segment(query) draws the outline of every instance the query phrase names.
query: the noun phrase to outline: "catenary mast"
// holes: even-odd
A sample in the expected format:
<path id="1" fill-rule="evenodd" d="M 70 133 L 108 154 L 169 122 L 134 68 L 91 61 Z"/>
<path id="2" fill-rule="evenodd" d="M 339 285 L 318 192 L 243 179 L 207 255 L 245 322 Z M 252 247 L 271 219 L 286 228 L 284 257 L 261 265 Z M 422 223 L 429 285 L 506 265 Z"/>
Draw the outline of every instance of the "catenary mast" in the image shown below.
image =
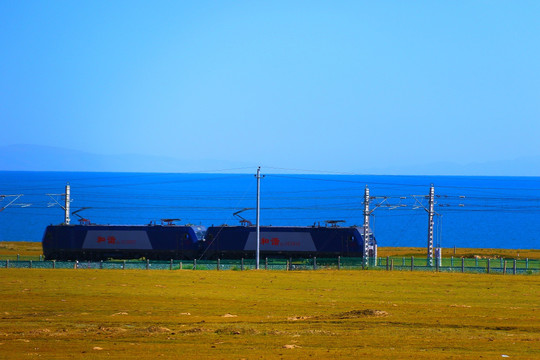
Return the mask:
<path id="1" fill-rule="evenodd" d="M 430 188 L 428 207 L 428 227 L 427 250 L 427 258 L 428 266 L 433 266 L 433 243 L 434 211 L 434 187 L 432 184 Z"/>
<path id="2" fill-rule="evenodd" d="M 369 194 L 369 189 L 367 184 L 365 188 L 364 201 L 364 215 L 363 238 L 363 243 L 364 247 L 363 254 L 363 266 L 366 267 L 368 266 L 369 250 L 369 218 L 370 214 L 369 207 L 369 203 L 370 199 Z"/>
<path id="3" fill-rule="evenodd" d="M 256 269 L 258 270 L 260 267 L 260 212 L 260 178 L 261 180 L 260 171 L 260 167 L 258 167 L 256 176 L 257 180 L 257 190 L 256 213 Z"/>

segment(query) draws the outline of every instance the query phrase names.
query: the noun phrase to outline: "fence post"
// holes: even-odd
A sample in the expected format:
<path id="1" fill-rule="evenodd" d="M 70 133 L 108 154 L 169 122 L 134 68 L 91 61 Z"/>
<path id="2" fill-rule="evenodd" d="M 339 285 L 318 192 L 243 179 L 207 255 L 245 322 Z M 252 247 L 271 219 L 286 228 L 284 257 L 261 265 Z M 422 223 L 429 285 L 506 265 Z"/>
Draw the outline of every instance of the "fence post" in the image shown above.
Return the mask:
<path id="1" fill-rule="evenodd" d="M 389 256 L 387 256 L 386 259 L 386 270 L 389 271 L 389 264 L 390 266 L 389 261 Z"/>
<path id="2" fill-rule="evenodd" d="M 183 268 L 183 263 L 184 262 L 180 261 L 180 270 L 184 269 Z"/>
<path id="3" fill-rule="evenodd" d="M 414 269 L 414 256 L 411 256 L 411 271 L 415 270 Z"/>
<path id="4" fill-rule="evenodd" d="M 217 262 L 217 271 L 221 270 L 220 269 L 220 260 L 218 257 Z"/>
<path id="5" fill-rule="evenodd" d="M 451 267 L 450 265 L 451 269 L 454 267 L 454 258 L 455 257 L 451 256 Z"/>
<path id="6" fill-rule="evenodd" d="M 125 270 L 126 261 L 124 260 L 123 259 L 122 270 Z"/>
<path id="7" fill-rule="evenodd" d="M 503 275 L 506 274 L 507 267 L 507 263 L 505 259 L 503 265 Z"/>
<path id="8" fill-rule="evenodd" d="M 436 272 L 439 272 L 440 266 L 439 262 L 439 258 L 437 258 L 435 262 L 436 264 L 435 268 Z"/>
<path id="9" fill-rule="evenodd" d="M 394 267 L 394 259 L 391 259 L 390 268 L 391 271 L 393 271 Z"/>
<path id="10" fill-rule="evenodd" d="M 77 269 L 78 265 L 78 260 L 76 260 L 74 265 L 74 269 Z"/>
<path id="11" fill-rule="evenodd" d="M 7 259 L 6 262 L 6 269 L 9 268 L 9 259 Z"/>
<path id="12" fill-rule="evenodd" d="M 487 272 L 489 275 L 490 271 L 490 260 L 488 257 L 487 262 Z"/>
<path id="13" fill-rule="evenodd" d="M 40 263 L 42 261 L 43 261 L 42 255 L 40 253 L 39 258 Z"/>
<path id="14" fill-rule="evenodd" d="M 52 260 L 53 264 L 53 269 L 55 269 L 56 260 Z"/>
<path id="15" fill-rule="evenodd" d="M 241 271 L 245 270 L 244 269 L 244 258 L 241 258 Z"/>
<path id="16" fill-rule="evenodd" d="M 146 270 L 149 270 L 149 259 L 147 259 L 146 262 Z"/>
<path id="17" fill-rule="evenodd" d="M 465 264 L 465 258 L 462 258 L 461 271 L 463 273 L 464 273 L 465 267 L 464 262 Z"/>
<path id="18" fill-rule="evenodd" d="M 172 270 L 173 266 L 173 259 L 170 259 L 170 270 Z"/>
<path id="19" fill-rule="evenodd" d="M 103 269 L 103 260 L 100 260 L 100 269 Z"/>
<path id="20" fill-rule="evenodd" d="M 313 270 L 317 270 L 317 266 L 316 257 L 313 257 Z"/>
<path id="21" fill-rule="evenodd" d="M 526 258 L 526 269 L 530 268 L 529 267 L 529 260 L 530 259 Z"/>
<path id="22" fill-rule="evenodd" d="M 20 261 L 20 256 L 21 255 L 17 254 L 17 261 Z"/>
<path id="23" fill-rule="evenodd" d="M 268 268 L 268 257 L 266 257 L 265 260 L 265 270 L 269 269 Z"/>
<path id="24" fill-rule="evenodd" d="M 340 266 L 341 258 L 342 257 L 338 256 L 338 260 L 337 265 L 338 270 L 340 270 L 341 264 Z"/>
<path id="25" fill-rule="evenodd" d="M 475 266 L 478 267 L 479 265 L 478 261 L 478 257 L 476 257 L 475 260 Z"/>
<path id="26" fill-rule="evenodd" d="M 402 266 L 405 267 L 405 257 L 402 257 Z"/>
<path id="27" fill-rule="evenodd" d="M 513 261 L 513 275 L 516 275 L 517 271 L 517 262 L 515 258 Z"/>
<path id="28" fill-rule="evenodd" d="M 193 270 L 196 270 L 197 262 L 197 261 L 195 258 L 193 261 Z"/>

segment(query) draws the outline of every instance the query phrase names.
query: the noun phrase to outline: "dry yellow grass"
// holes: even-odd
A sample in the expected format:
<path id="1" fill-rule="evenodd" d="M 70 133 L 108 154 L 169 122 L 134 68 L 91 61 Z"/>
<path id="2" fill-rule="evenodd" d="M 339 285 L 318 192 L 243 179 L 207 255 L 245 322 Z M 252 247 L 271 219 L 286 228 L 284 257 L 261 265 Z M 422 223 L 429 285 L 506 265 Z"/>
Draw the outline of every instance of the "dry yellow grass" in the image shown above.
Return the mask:
<path id="1" fill-rule="evenodd" d="M 516 259 L 540 259 L 540 249 L 486 249 L 464 248 L 457 248 L 454 256 L 454 248 L 443 248 L 443 257 L 450 257 L 450 256 L 471 258 L 476 255 L 484 257 Z M 7 257 L 14 259 L 17 254 L 27 257 L 31 257 L 37 260 L 42 253 L 41 242 L 0 242 L 0 257 L 3 259 Z M 379 247 L 378 252 L 380 257 L 393 256 L 401 257 L 405 256 L 426 257 L 426 248 L 418 247 Z"/>
<path id="2" fill-rule="evenodd" d="M 523 259 L 527 258 L 532 259 L 540 259 L 540 250 L 536 249 L 504 249 L 474 248 L 457 248 L 454 254 L 454 248 L 442 248 L 442 256 L 446 258 L 453 256 L 457 258 L 472 258 L 476 256 L 494 258 L 519 259 Z M 378 247 L 378 256 L 383 257 L 389 256 L 404 257 L 408 257 L 413 256 L 421 258 L 426 256 L 426 248 L 416 247 Z"/>
<path id="3" fill-rule="evenodd" d="M 429 359 L 458 358 L 463 359 L 498 358 L 505 354 L 514 359 L 531 359 L 540 356 L 540 324 L 538 302 L 540 295 L 540 277 L 536 276 L 374 271 L 308 271 L 304 272 L 264 271 L 161 271 L 0 269 L 0 359 L 43 358 L 66 359 L 88 358 L 95 359 L 116 358 L 255 359 L 356 358 Z"/>
<path id="4" fill-rule="evenodd" d="M 14 242 L 0 241 L 0 257 L 5 258 L 7 257 L 12 258 L 16 257 L 18 254 L 22 256 L 29 256 L 37 258 L 43 254 L 41 242 Z"/>

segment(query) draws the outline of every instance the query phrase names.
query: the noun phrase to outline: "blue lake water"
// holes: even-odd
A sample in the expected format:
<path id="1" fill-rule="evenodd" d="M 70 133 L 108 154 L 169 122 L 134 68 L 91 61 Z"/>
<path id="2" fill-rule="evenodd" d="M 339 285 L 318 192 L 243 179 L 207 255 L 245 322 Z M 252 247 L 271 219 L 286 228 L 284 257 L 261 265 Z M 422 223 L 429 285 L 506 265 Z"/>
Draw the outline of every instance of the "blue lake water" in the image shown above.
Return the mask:
<path id="1" fill-rule="evenodd" d="M 370 189 L 372 214 L 371 224 L 380 246 L 426 246 L 427 240 L 428 217 L 425 210 L 430 184 L 435 185 L 436 205 L 435 241 L 444 247 L 513 248 L 540 249 L 540 177 L 476 177 L 430 176 L 322 175 L 287 175 L 267 174 L 261 181 L 261 225 L 310 225 L 327 220 L 345 220 L 344 226 L 363 224 L 363 200 L 365 185 Z M 239 220 L 231 214 L 243 208 L 254 208 L 256 204 L 256 180 L 253 174 L 186 174 L 47 172 L 0 172 L 0 194 L 25 194 L 17 202 L 0 212 L 0 241 L 40 241 L 46 225 L 63 223 L 63 210 L 58 206 L 52 206 L 53 200 L 45 194 L 62 194 L 68 181 L 71 187 L 72 211 L 85 207 L 90 208 L 78 213 L 94 223 L 109 224 L 145 224 L 165 218 L 181 218 L 180 224 L 189 223 L 206 225 L 237 224 Z M 255 223 L 255 210 L 247 210 L 241 215 Z M 10 198 L 3 198 L 0 206 L 5 206 Z M 52 196 L 62 203 L 62 196 Z M 72 216 L 72 222 L 77 223 L 77 216 Z"/>

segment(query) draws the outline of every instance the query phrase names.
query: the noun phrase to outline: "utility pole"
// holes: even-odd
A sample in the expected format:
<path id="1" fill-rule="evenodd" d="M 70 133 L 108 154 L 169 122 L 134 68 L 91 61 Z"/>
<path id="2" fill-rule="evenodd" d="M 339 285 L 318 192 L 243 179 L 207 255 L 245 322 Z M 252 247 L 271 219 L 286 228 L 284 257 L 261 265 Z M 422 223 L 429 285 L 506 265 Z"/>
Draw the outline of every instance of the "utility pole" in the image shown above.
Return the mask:
<path id="1" fill-rule="evenodd" d="M 65 212 L 65 219 L 64 223 L 67 225 L 71 224 L 70 223 L 70 187 L 69 183 L 66 184 L 65 193 L 65 204 L 64 208 Z"/>
<path id="2" fill-rule="evenodd" d="M 363 260 L 363 265 L 366 269 L 368 267 L 369 249 L 369 218 L 370 214 L 369 207 L 369 203 L 370 199 L 369 194 L 369 189 L 367 184 L 365 188 L 364 201 L 364 216 L 363 239 L 364 243 Z"/>
<path id="3" fill-rule="evenodd" d="M 260 172 L 260 165 L 257 170 L 256 179 L 257 177 L 257 190 L 256 213 L 256 269 L 259 270 L 260 266 L 259 267 L 260 261 L 260 181 L 261 177 Z"/>
<path id="4" fill-rule="evenodd" d="M 430 188 L 428 207 L 428 227 L 427 250 L 427 258 L 428 266 L 433 266 L 433 231 L 434 221 L 433 223 L 434 215 L 434 188 L 433 183 Z"/>

